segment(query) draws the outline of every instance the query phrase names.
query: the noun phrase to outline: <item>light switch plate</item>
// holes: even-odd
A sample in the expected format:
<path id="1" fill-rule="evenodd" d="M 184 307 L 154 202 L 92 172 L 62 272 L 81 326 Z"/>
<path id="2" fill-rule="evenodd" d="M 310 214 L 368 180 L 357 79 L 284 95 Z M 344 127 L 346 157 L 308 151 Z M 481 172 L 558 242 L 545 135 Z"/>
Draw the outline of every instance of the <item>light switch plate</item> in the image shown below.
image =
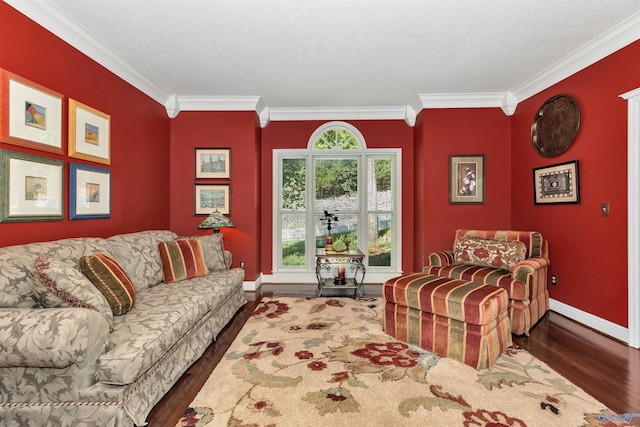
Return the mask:
<path id="1" fill-rule="evenodd" d="M 601 205 L 601 216 L 604 217 L 608 217 L 609 215 L 610 210 L 609 209 L 609 203 L 607 202 L 603 202 Z"/>

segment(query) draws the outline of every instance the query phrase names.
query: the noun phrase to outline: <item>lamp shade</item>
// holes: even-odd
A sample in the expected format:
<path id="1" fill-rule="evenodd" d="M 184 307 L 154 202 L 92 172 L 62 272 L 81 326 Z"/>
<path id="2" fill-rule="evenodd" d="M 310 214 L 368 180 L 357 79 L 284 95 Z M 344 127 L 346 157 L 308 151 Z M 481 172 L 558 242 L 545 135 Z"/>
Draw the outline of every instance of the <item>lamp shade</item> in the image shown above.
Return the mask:
<path id="1" fill-rule="evenodd" d="M 225 227 L 232 228 L 236 226 L 223 214 L 216 210 L 216 211 L 212 212 L 208 217 L 199 224 L 198 228 L 203 229 L 211 228 L 216 229 Z"/>

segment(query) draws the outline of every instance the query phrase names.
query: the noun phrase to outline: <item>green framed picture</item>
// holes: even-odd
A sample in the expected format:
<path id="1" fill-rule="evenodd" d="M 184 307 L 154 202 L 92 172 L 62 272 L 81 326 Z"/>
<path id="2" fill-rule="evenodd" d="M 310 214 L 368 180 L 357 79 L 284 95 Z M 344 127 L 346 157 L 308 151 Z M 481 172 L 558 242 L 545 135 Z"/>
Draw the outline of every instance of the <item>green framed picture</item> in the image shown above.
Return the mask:
<path id="1" fill-rule="evenodd" d="M 58 221 L 63 219 L 64 210 L 63 206 L 64 192 L 63 188 L 64 176 L 64 161 L 4 150 L 0 150 L 0 218 L 0 222 Z"/>

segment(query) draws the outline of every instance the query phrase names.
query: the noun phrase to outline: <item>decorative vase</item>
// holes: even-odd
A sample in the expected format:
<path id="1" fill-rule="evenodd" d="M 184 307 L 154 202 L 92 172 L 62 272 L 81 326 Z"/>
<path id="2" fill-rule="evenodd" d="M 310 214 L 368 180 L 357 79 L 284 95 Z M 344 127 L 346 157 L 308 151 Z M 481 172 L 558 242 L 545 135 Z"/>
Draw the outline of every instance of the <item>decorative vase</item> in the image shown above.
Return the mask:
<path id="1" fill-rule="evenodd" d="M 325 250 L 328 251 L 332 251 L 333 249 L 333 237 L 330 235 L 329 234 L 326 238 L 326 243 Z"/>
<path id="2" fill-rule="evenodd" d="M 339 267 L 337 270 L 338 275 L 337 276 L 334 280 L 334 284 L 337 285 L 345 285 L 346 283 L 346 268 L 344 267 Z"/>

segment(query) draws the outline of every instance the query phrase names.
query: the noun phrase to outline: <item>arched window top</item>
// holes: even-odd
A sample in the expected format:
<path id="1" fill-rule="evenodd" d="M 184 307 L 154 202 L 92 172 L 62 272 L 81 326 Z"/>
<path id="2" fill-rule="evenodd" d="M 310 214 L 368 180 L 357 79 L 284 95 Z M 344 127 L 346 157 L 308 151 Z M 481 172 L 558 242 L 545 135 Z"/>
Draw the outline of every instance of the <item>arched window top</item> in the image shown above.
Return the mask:
<path id="1" fill-rule="evenodd" d="M 310 137 L 308 145 L 308 149 L 314 151 L 337 150 L 362 151 L 366 149 L 366 144 L 364 138 L 358 129 L 349 123 L 336 121 L 326 123 L 319 127 Z"/>

